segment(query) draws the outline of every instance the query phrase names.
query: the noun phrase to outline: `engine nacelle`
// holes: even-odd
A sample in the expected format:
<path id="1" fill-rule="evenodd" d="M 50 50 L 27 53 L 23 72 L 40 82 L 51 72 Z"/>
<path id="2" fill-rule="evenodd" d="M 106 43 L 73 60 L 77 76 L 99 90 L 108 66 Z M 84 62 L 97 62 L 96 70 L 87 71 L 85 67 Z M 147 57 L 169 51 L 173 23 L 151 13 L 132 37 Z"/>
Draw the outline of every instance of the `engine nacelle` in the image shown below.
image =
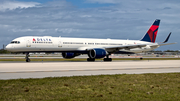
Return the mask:
<path id="1" fill-rule="evenodd" d="M 62 54 L 63 58 L 68 58 L 66 59 L 75 58 L 73 57 L 78 56 L 74 53 L 68 52 L 63 52 Z"/>
<path id="2" fill-rule="evenodd" d="M 106 56 L 107 54 L 107 52 L 103 49 L 98 48 L 90 50 L 88 54 L 89 58 L 102 58 Z"/>

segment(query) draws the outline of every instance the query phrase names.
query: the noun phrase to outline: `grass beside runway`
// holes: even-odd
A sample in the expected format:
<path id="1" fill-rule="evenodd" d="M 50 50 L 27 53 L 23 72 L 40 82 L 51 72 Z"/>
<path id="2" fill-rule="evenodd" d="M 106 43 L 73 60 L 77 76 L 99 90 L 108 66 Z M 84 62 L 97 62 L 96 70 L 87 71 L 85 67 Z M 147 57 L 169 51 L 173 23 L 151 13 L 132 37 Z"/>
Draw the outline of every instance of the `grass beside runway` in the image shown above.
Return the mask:
<path id="1" fill-rule="evenodd" d="M 80 58 L 66 59 L 62 59 L 64 58 L 60 59 L 46 58 L 42 59 L 31 59 L 31 61 L 87 61 L 87 59 L 85 58 Z M 180 58 L 143 58 L 142 60 L 180 60 Z M 12 59 L 0 59 L 0 61 L 25 61 L 25 59 L 19 58 L 16 58 Z M 112 58 L 112 60 L 141 60 L 140 58 Z M 96 59 L 96 61 L 103 61 L 103 59 Z"/>
<path id="2" fill-rule="evenodd" d="M 57 78 L 30 79 L 5 80 L 0 80 L 0 101 L 28 101 L 47 100 L 70 101 L 81 101 L 79 100 L 86 101 L 130 101 L 128 100 L 135 101 L 180 101 L 180 73 L 165 73 L 161 74 L 130 74 L 112 75 L 90 76 L 63 77 Z"/>

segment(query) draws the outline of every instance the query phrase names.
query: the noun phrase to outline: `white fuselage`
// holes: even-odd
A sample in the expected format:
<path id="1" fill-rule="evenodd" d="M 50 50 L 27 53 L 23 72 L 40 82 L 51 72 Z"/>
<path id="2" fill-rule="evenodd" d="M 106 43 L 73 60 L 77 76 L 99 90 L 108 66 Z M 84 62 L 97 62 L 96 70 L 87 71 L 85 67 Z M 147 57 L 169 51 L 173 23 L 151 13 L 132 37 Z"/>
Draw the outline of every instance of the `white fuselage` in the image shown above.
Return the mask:
<path id="1" fill-rule="evenodd" d="M 27 37 L 22 37 L 14 39 L 11 43 L 6 46 L 6 49 L 13 52 L 69 52 L 80 51 L 84 51 L 88 49 L 99 48 L 105 49 L 107 47 L 113 47 L 127 45 L 145 44 L 149 44 L 144 47 L 139 48 L 127 49 L 119 49 L 119 51 L 128 52 L 138 53 L 140 52 L 149 51 L 154 49 L 158 47 L 151 47 L 151 42 L 148 42 L 136 40 L 123 40 L 105 39 L 99 39 L 81 38 L 74 38 L 56 37 L 51 37 L 47 36 L 41 37 L 33 36 L 29 36 Z M 112 53 L 115 51 L 110 49 L 105 51 L 112 52 Z"/>

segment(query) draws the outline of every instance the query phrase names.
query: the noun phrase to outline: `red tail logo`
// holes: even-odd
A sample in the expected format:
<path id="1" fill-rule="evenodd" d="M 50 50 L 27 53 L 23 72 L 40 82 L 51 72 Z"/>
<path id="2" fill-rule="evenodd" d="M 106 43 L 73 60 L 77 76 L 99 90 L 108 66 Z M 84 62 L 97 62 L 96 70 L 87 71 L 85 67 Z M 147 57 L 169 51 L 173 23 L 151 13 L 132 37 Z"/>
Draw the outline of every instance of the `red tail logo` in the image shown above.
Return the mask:
<path id="1" fill-rule="evenodd" d="M 157 34 L 160 22 L 160 20 L 156 19 L 152 25 L 144 36 L 141 40 L 142 41 L 153 42 L 154 43 L 156 39 Z"/>

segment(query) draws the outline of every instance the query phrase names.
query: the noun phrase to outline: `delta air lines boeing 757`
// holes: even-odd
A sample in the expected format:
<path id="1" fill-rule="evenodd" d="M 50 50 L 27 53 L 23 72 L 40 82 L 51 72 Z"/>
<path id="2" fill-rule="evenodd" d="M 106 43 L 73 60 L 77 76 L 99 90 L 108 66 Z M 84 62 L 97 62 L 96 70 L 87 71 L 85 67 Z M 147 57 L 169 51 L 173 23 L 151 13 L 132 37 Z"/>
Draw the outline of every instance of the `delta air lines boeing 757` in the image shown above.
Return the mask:
<path id="1" fill-rule="evenodd" d="M 171 33 L 169 35 L 163 43 L 155 43 L 156 38 L 160 22 L 160 20 L 156 19 L 145 35 L 139 40 L 125 40 L 105 39 L 100 39 L 80 38 L 71 38 L 61 37 L 41 36 L 43 37 L 35 36 L 31 36 L 21 37 L 14 39 L 11 43 L 6 46 L 6 50 L 13 52 L 19 52 L 26 53 L 26 62 L 30 62 L 29 55 L 30 52 L 62 52 L 63 59 L 64 58 L 73 58 L 82 54 L 87 54 L 89 58 L 88 57 L 87 61 L 94 61 L 99 58 L 104 58 L 104 61 L 112 61 L 112 59 L 108 57 L 113 53 L 118 54 L 125 53 L 129 54 L 130 53 L 138 53 L 152 50 L 157 48 L 160 46 L 174 44 L 176 43 L 165 43 L 167 42 L 169 38 Z"/>

